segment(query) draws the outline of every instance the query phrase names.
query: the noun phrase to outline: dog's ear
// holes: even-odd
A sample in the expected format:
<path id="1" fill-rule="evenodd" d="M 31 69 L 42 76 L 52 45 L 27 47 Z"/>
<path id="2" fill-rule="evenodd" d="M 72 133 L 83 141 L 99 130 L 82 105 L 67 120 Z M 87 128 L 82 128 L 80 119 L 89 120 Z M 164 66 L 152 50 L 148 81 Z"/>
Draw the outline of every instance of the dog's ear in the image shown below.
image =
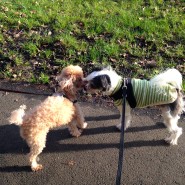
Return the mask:
<path id="1" fill-rule="evenodd" d="M 67 68 L 64 68 L 61 73 L 61 74 L 56 77 L 56 79 L 59 85 L 61 90 L 66 91 L 70 91 L 68 90 L 72 89 L 73 85 L 73 78 L 70 76 L 72 76 L 67 70 Z"/>
<path id="2" fill-rule="evenodd" d="M 101 81 L 103 89 L 103 91 L 108 91 L 110 88 L 111 84 L 110 77 L 107 75 L 102 75 L 101 77 Z"/>
<path id="3" fill-rule="evenodd" d="M 56 77 L 56 80 L 59 82 L 63 80 L 64 79 L 70 79 L 72 75 L 70 73 L 66 73 L 62 72 L 61 74 Z"/>
<path id="4" fill-rule="evenodd" d="M 68 78 L 66 78 L 62 79 L 59 83 L 60 89 L 65 92 L 70 92 L 74 91 L 74 87 L 73 83 L 72 78 L 66 79 Z"/>
<path id="5" fill-rule="evenodd" d="M 102 88 L 103 91 L 108 91 L 110 89 L 111 85 L 111 81 L 109 76 L 107 75 L 98 75 L 100 76 L 96 76 L 93 80 L 93 84 L 98 88 Z"/>

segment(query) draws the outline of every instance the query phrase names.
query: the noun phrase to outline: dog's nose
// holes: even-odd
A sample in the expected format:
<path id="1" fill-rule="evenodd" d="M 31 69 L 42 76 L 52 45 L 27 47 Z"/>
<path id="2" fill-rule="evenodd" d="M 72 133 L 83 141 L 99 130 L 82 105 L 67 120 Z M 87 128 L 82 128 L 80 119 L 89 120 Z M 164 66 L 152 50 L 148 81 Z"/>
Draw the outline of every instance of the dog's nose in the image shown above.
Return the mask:
<path id="1" fill-rule="evenodd" d="M 88 87 L 88 82 L 84 77 L 83 82 L 83 87 L 84 91 L 87 91 Z"/>
<path id="2" fill-rule="evenodd" d="M 84 91 L 86 91 L 87 92 L 89 87 L 88 84 L 85 84 L 84 87 Z"/>
<path id="3" fill-rule="evenodd" d="M 87 85 L 84 86 L 84 91 L 87 91 Z"/>

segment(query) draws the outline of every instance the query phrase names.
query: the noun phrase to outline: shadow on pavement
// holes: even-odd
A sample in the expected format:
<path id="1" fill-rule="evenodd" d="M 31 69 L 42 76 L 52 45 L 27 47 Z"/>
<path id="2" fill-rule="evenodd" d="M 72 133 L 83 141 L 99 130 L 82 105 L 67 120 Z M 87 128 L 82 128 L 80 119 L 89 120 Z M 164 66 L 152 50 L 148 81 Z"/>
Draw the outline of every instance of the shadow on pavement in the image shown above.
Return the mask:
<path id="1" fill-rule="evenodd" d="M 132 127 L 132 126 L 129 128 L 128 129 L 126 132 L 140 132 L 152 130 L 160 129 L 164 129 L 165 127 L 163 123 L 157 122 L 159 123 L 157 123 L 153 125 L 146 126 L 136 127 Z"/>
<path id="2" fill-rule="evenodd" d="M 5 173 L 9 172 L 7 173 L 18 172 L 32 172 L 30 166 L 8 166 L 4 167 L 0 167 L 0 172 L 7 172 Z"/>
<path id="3" fill-rule="evenodd" d="M 79 143 L 77 139 L 71 136 L 70 135 L 67 128 L 62 129 L 53 130 L 48 133 L 46 147 L 43 152 L 49 153 L 58 152 L 64 153 L 65 152 L 83 151 L 92 150 L 99 150 L 111 148 L 119 148 L 120 144 L 118 138 L 118 142 L 106 143 L 85 143 L 83 138 L 83 143 Z M 19 127 L 12 125 L 4 125 L 0 127 L 0 154 L 26 154 L 30 151 L 26 143 L 20 136 L 19 131 Z M 135 148 L 140 147 L 154 147 L 169 146 L 162 140 L 139 140 L 133 141 L 125 142 L 125 149 Z M 112 126 L 103 127 L 89 128 L 85 129 L 81 137 L 87 137 L 89 136 L 101 134 L 106 134 L 113 133 L 117 132 L 119 139 L 119 132 L 114 125 Z M 0 172 L 5 173 L 18 172 L 32 172 L 29 166 L 19 166 L 4 166 L 0 167 Z M 147 131 L 151 130 L 164 128 L 163 123 L 157 123 L 159 124 L 149 126 L 133 127 L 129 128 L 127 132 L 129 133 L 134 132 L 138 132 Z M 100 116 L 99 120 L 109 119 L 113 119 L 114 116 L 108 117 Z M 88 117 L 87 120 L 93 120 L 93 117 Z M 115 120 L 117 117 L 115 115 Z M 72 144 L 71 142 L 72 139 Z"/>
<path id="4" fill-rule="evenodd" d="M 56 130 L 53 130 L 48 133 L 46 147 L 43 152 L 63 152 L 93 150 L 97 150 L 107 148 L 118 148 L 119 146 L 119 141 L 118 139 L 118 143 L 90 143 L 85 144 L 75 143 L 74 144 L 66 143 L 67 141 L 65 140 L 69 140 L 73 139 L 73 142 L 77 142 L 76 138 L 72 137 L 69 133 L 67 129 L 60 129 Z M 20 136 L 18 127 L 14 125 L 5 125 L 0 127 L 0 152 L 1 154 L 12 153 L 23 153 L 25 154 L 29 152 L 29 149 L 26 143 Z M 149 141 L 143 140 L 136 140 L 138 141 L 125 142 L 125 148 L 141 147 L 152 146 L 162 146 L 166 145 L 164 141 L 162 140 L 153 140 Z M 82 137 L 84 137 L 92 135 L 100 134 L 113 133 L 118 132 L 118 135 L 120 132 L 114 127 L 116 126 L 107 126 L 109 127 L 105 127 L 89 128 L 83 131 L 81 138 Z M 154 126 L 135 127 L 129 128 L 127 132 L 135 132 L 144 131 L 163 128 L 161 124 L 161 126 L 157 125 L 152 125 Z M 63 143 L 61 142 L 64 141 Z"/>
<path id="5" fill-rule="evenodd" d="M 110 115 L 100 116 L 92 117 L 88 116 L 90 117 L 85 117 L 85 120 L 88 121 L 99 121 L 108 120 L 119 119 L 120 117 L 120 115 L 118 114 L 113 114 L 115 115 Z"/>

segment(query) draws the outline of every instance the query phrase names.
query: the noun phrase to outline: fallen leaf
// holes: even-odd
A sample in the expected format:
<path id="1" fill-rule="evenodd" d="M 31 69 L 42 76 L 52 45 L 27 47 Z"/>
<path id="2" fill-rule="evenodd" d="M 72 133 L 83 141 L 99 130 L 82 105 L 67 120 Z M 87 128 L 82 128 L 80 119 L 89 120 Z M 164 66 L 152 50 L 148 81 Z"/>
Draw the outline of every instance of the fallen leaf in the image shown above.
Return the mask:
<path id="1" fill-rule="evenodd" d="M 69 167 L 70 166 L 74 166 L 76 163 L 76 162 L 72 160 L 68 162 Z"/>

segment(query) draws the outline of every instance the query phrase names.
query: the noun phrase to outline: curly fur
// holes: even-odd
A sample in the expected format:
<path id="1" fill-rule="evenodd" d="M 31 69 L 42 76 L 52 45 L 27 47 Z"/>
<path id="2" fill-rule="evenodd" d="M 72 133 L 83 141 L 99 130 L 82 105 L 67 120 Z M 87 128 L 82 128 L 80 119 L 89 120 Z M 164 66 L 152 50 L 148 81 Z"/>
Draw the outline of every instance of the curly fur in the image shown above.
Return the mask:
<path id="1" fill-rule="evenodd" d="M 13 111 L 9 119 L 9 122 L 20 126 L 20 134 L 22 138 L 26 140 L 27 143 L 30 148 L 29 159 L 30 164 L 31 162 L 31 167 L 32 171 L 37 171 L 43 169 L 42 165 L 37 163 L 37 157 L 42 151 L 45 146 L 47 133 L 52 129 L 60 126 L 68 124 L 70 134 L 73 136 L 78 137 L 81 135 L 81 130 L 77 129 L 79 128 L 83 129 L 88 125 L 84 120 L 83 115 L 79 106 L 76 102 L 74 105 L 73 101 L 76 100 L 76 93 L 82 86 L 83 70 L 78 66 L 72 66 L 72 65 L 63 69 L 61 73 L 57 78 L 59 82 L 59 86 L 58 92 L 51 96 L 47 98 L 40 104 L 31 110 L 25 113 L 26 106 L 22 105 L 19 109 Z M 65 94 L 65 96 L 62 96 L 61 93 Z"/>

